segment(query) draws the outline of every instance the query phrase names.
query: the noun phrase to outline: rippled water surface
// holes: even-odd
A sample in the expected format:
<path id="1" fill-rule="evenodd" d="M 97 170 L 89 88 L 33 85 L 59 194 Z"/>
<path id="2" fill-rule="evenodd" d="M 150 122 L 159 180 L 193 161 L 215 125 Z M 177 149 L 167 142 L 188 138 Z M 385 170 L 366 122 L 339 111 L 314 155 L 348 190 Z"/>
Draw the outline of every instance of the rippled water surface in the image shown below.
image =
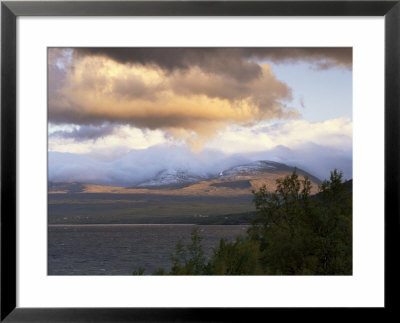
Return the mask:
<path id="1" fill-rule="evenodd" d="M 234 240 L 237 236 L 244 235 L 248 226 L 244 225 L 179 225 L 174 224 L 150 225 L 145 224 L 115 225 L 49 225 L 48 234 L 48 275 L 131 275 L 133 270 L 142 267 L 146 268 L 145 274 L 150 274 L 160 267 L 170 270 L 170 254 L 175 251 L 176 244 L 180 238 L 186 245 L 190 243 L 190 234 L 195 227 L 199 227 L 199 232 L 203 240 L 203 248 L 207 256 L 210 256 L 214 247 L 218 246 L 220 239 Z"/>

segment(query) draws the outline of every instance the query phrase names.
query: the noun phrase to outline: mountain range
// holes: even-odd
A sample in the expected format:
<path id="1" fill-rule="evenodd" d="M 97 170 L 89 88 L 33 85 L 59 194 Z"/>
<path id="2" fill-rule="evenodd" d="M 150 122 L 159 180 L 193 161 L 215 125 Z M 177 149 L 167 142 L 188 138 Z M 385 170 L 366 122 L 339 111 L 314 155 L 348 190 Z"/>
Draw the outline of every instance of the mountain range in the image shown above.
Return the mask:
<path id="1" fill-rule="evenodd" d="M 202 174 L 197 174 L 183 168 L 173 169 L 164 169 L 160 171 L 154 176 L 134 185 L 127 187 L 100 185 L 76 182 L 49 182 L 48 190 L 50 194 L 61 193 L 105 193 L 148 194 L 176 195 L 219 196 L 246 195 L 251 194 L 252 190 L 256 190 L 265 184 L 269 190 L 273 191 L 276 187 L 276 180 L 292 173 L 295 168 L 288 165 L 271 161 L 260 160 L 258 161 L 241 164 L 234 166 L 222 171 Z M 302 177 L 306 176 L 312 181 L 312 193 L 316 193 L 321 182 L 318 178 L 300 168 L 295 171 Z"/>

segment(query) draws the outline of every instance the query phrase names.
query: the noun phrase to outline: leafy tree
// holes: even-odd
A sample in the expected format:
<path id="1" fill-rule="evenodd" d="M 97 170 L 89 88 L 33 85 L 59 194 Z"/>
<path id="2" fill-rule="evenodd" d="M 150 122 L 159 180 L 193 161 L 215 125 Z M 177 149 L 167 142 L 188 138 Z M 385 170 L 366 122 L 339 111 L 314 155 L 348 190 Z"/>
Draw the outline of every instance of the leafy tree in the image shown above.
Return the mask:
<path id="1" fill-rule="evenodd" d="M 253 275 L 262 274 L 262 270 L 259 261 L 260 255 L 259 248 L 259 244 L 247 239 L 238 238 L 235 242 L 227 242 L 223 239 L 220 240 L 219 247 L 214 250 L 214 254 L 211 260 L 210 265 L 211 271 L 213 275 Z"/>
<path id="2" fill-rule="evenodd" d="M 203 251 L 201 243 L 202 239 L 199 234 L 199 229 L 195 228 L 191 234 L 191 243 L 185 250 L 185 248 L 181 239 L 177 244 L 176 249 L 176 253 L 171 255 L 171 259 L 173 264 L 170 274 L 175 275 L 198 275 L 205 274 L 207 270 L 206 258 Z"/>
<path id="3" fill-rule="evenodd" d="M 324 181 L 320 187 L 321 193 L 319 194 L 318 207 L 321 224 L 319 230 L 319 235 L 321 246 L 320 262 L 323 264 L 321 270 L 323 274 L 351 274 L 352 270 L 352 195 L 346 187 L 342 180 L 343 174 L 335 169 L 331 174 L 329 181 Z"/>
<path id="4" fill-rule="evenodd" d="M 159 268 L 152 274 L 155 275 L 166 275 L 167 273 L 165 269 L 163 268 Z"/>
<path id="5" fill-rule="evenodd" d="M 351 274 L 352 227 L 351 223 L 352 213 L 351 195 L 342 180 L 342 173 L 335 170 L 331 173 L 330 180 L 324 181 L 320 187 L 320 193 L 315 196 L 310 196 L 311 182 L 306 178 L 300 180 L 295 171 L 291 175 L 277 181 L 277 187 L 275 192 L 269 193 L 264 186 L 255 194 L 254 201 L 259 214 L 249 232 L 251 239 L 260 241 L 261 261 L 266 274 L 282 274 L 286 275 L 311 274 L 316 275 L 321 274 Z"/>
<path id="6" fill-rule="evenodd" d="M 249 231 L 250 239 L 260 242 L 261 261 L 265 274 L 296 274 L 303 270 L 305 256 L 304 251 L 305 238 L 310 234 L 304 224 L 311 215 L 311 207 L 310 198 L 311 182 L 307 177 L 300 179 L 295 169 L 292 174 L 282 179 L 277 179 L 277 187 L 275 192 L 269 192 L 265 186 L 261 187 L 259 191 L 254 193 L 254 202 L 259 215 L 254 219 L 252 228 Z"/>

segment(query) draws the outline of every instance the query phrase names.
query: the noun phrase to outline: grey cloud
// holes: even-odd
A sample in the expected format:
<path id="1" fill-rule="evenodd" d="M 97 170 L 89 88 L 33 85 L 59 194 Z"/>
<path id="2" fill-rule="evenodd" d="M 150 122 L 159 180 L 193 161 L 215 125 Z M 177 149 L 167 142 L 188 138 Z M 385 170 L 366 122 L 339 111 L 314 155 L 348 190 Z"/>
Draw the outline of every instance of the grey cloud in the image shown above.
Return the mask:
<path id="1" fill-rule="evenodd" d="M 175 93 L 184 95 L 201 94 L 206 94 L 208 97 L 225 99 L 233 102 L 246 99 L 250 97 L 253 102 L 262 110 L 271 110 L 272 106 L 276 106 L 277 100 L 291 100 L 291 89 L 284 83 L 278 80 L 269 69 L 262 71 L 262 76 L 256 79 L 246 82 L 240 82 L 235 79 L 215 74 L 212 78 L 189 72 L 185 73 L 175 72 L 170 78 L 170 84 Z"/>
<path id="2" fill-rule="evenodd" d="M 168 47 L 164 48 L 74 48 L 75 53 L 79 56 L 92 55 L 105 56 L 121 63 L 150 64 L 156 65 L 169 71 L 180 69 L 186 70 L 193 66 L 197 66 L 210 73 L 223 74 L 239 80 L 246 81 L 256 78 L 262 73 L 260 67 L 256 62 L 252 61 L 254 59 L 271 61 L 276 63 L 304 61 L 314 65 L 316 68 L 325 69 L 335 67 L 340 67 L 350 69 L 352 65 L 352 48 L 348 47 L 307 47 L 299 48 L 295 47 L 257 48 L 250 47 L 238 48 L 208 48 L 204 47 L 192 48 L 177 48 Z"/>
<path id="3" fill-rule="evenodd" d="M 48 136 L 51 138 L 56 138 L 73 139 L 78 142 L 89 140 L 96 140 L 102 138 L 111 134 L 115 131 L 115 125 L 109 124 L 105 124 L 101 125 L 84 125 L 74 129 L 70 131 L 57 131 L 53 132 Z"/>
<path id="4" fill-rule="evenodd" d="M 264 48 L 259 51 L 251 49 L 246 53 L 249 55 L 261 59 L 265 59 L 277 63 L 291 62 L 293 63 L 301 61 L 307 62 L 314 65 L 319 68 L 324 69 L 335 67 L 350 68 L 352 67 L 352 47 L 306 47 L 302 48 L 290 47 L 283 48 L 279 47 L 280 48 Z"/>
<path id="5" fill-rule="evenodd" d="M 216 73 L 226 75 L 245 81 L 252 79 L 260 75 L 261 71 L 260 67 L 257 63 L 250 61 L 243 57 L 241 49 L 233 48 L 173 48 L 170 47 L 166 48 L 73 48 L 78 56 L 93 56 L 105 56 L 123 64 L 128 63 L 147 65 L 155 65 L 168 71 L 172 71 L 177 69 L 186 70 L 194 66 L 197 66 L 210 73 Z"/>

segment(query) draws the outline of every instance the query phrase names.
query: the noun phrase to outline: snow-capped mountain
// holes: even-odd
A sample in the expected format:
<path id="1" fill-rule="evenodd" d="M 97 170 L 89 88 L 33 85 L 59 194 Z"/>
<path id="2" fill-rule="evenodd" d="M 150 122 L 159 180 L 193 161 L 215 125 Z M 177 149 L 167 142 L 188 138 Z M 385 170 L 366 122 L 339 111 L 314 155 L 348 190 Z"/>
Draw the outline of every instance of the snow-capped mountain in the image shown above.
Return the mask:
<path id="1" fill-rule="evenodd" d="M 155 177 L 139 184 L 134 187 L 183 186 L 202 181 L 218 179 L 219 180 L 229 180 L 229 181 L 242 179 L 261 174 L 272 174 L 282 172 L 292 172 L 294 168 L 287 165 L 271 161 L 257 161 L 239 165 L 233 167 L 213 174 L 201 175 L 190 173 L 189 171 L 180 169 L 176 170 L 172 169 L 160 171 Z M 307 176 L 317 183 L 321 181 L 310 174 L 300 169 L 296 170 L 300 175 Z"/>
<path id="2" fill-rule="evenodd" d="M 233 167 L 224 171 L 220 172 L 219 177 L 222 179 L 239 179 L 243 177 L 262 174 L 265 173 L 272 173 L 287 172 L 291 173 L 295 168 L 291 166 L 277 162 L 260 160 L 261 161 L 257 161 Z M 296 168 L 296 172 L 301 175 L 308 177 L 317 183 L 320 183 L 320 180 L 314 176 L 301 169 Z"/>
<path id="3" fill-rule="evenodd" d="M 204 195 L 217 195 L 224 196 L 238 194 L 251 194 L 251 190 L 258 190 L 261 186 L 266 185 L 268 189 L 273 191 L 276 187 L 276 180 L 283 177 L 291 174 L 295 168 L 281 163 L 270 161 L 260 160 L 258 161 L 239 164 L 224 170 L 219 169 L 215 169 L 215 172 L 195 172 L 193 169 L 173 168 L 161 170 L 154 175 L 138 183 L 135 183 L 130 186 L 111 186 L 86 183 L 82 182 L 54 183 L 49 182 L 49 192 L 59 193 L 63 192 L 70 193 L 125 193 L 169 194 Z M 314 176 L 301 169 L 296 169 L 297 174 L 301 176 L 307 176 L 313 183 L 313 188 L 312 193 L 316 193 L 321 181 Z"/>
<path id="4" fill-rule="evenodd" d="M 151 179 L 136 185 L 136 187 L 148 187 L 161 186 L 184 185 L 211 178 L 209 176 L 205 176 L 197 175 L 191 173 L 185 170 L 179 169 L 176 170 L 172 169 L 166 169 L 159 172 L 155 177 Z"/>
<path id="5" fill-rule="evenodd" d="M 283 164 L 278 163 L 270 161 L 255 161 L 255 162 L 239 165 L 223 171 L 220 174 L 220 176 L 225 177 L 233 177 L 237 176 L 244 175 L 256 174 L 262 172 L 268 172 L 280 170 L 287 170 L 292 168 Z"/>

